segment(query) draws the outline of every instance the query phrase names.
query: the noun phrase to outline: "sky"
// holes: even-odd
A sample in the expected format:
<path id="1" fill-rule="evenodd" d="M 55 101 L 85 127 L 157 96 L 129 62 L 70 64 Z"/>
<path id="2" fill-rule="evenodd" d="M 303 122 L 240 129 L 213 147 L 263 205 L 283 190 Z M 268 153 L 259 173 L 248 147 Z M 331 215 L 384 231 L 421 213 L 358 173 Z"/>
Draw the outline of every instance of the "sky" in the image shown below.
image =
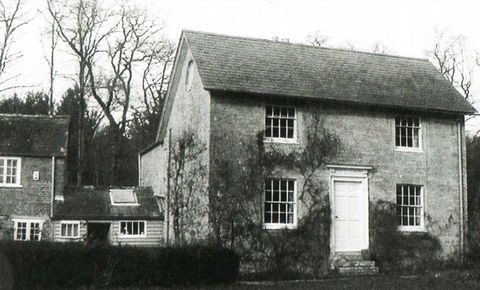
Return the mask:
<path id="1" fill-rule="evenodd" d="M 469 0 L 449 1 L 445 0 L 427 1 L 419 0 L 415 1 L 385 0 L 381 1 L 341 0 L 333 1 L 279 0 L 139 0 L 132 1 L 163 23 L 163 32 L 166 37 L 176 42 L 180 35 L 182 29 L 187 29 L 241 36 L 271 39 L 272 37 L 287 38 L 292 42 L 305 43 L 310 35 L 318 33 L 328 38 L 328 45 L 336 47 L 353 47 L 358 50 L 371 50 L 375 43 L 381 43 L 387 53 L 410 57 L 426 58 L 436 39 L 436 31 L 446 31 L 450 34 L 465 36 L 467 48 L 473 54 L 480 51 L 480 1 Z M 21 74 L 15 81 L 19 84 L 28 84 L 32 90 L 48 90 L 48 71 L 42 47 L 47 47 L 48 43 L 44 18 L 39 12 L 45 9 L 45 0 L 24 0 L 27 13 L 32 19 L 20 32 L 12 49 L 21 51 L 23 56 L 10 70 Z M 72 83 L 67 74 L 56 77 L 55 93 L 57 100 Z M 62 72 L 69 71 L 73 74 L 74 68 L 69 55 L 64 51 L 58 51 L 58 64 Z M 480 74 L 474 80 L 474 93 L 480 98 Z M 469 121 L 468 130 L 480 128 L 480 120 Z M 111 0 L 99 1 L 111 5 L 117 5 L 119 1 Z"/>

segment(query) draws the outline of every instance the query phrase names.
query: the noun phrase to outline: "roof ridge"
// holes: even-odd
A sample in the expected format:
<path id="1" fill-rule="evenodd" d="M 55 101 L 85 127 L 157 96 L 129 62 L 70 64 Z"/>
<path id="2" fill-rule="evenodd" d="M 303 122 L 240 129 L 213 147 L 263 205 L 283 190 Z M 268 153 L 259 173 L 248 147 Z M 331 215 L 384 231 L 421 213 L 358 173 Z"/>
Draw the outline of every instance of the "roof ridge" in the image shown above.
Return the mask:
<path id="1" fill-rule="evenodd" d="M 33 118 L 46 118 L 50 119 L 51 118 L 69 118 L 69 115 L 52 115 L 34 114 L 26 114 L 8 113 L 0 113 L 0 117 L 14 117 Z"/>
<path id="2" fill-rule="evenodd" d="M 270 43 L 280 44 L 285 45 L 298 46 L 305 47 L 313 49 L 330 50 L 335 51 L 341 51 L 345 52 L 352 53 L 366 54 L 374 56 L 387 57 L 406 59 L 429 62 L 428 58 L 421 58 L 404 56 L 396 55 L 381 53 L 376 53 L 364 51 L 356 50 L 352 50 L 341 48 L 325 47 L 321 47 L 307 44 L 303 43 L 297 43 L 271 40 L 269 39 L 252 37 L 240 36 L 236 36 L 218 33 L 210 32 L 199 31 L 187 29 L 183 29 L 182 34 L 185 32 L 190 33 L 208 35 L 215 36 L 219 36 L 228 38 L 249 40 Z"/>

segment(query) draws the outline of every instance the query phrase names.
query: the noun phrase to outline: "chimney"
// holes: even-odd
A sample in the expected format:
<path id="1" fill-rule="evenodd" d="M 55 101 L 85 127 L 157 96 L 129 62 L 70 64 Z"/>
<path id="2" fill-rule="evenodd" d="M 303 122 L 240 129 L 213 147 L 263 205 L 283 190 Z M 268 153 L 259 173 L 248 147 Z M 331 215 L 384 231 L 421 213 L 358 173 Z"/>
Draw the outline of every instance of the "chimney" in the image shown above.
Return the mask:
<path id="1" fill-rule="evenodd" d="M 277 42 L 278 42 L 279 38 L 277 36 L 273 36 L 275 37 L 272 37 L 272 41 Z"/>
<path id="2" fill-rule="evenodd" d="M 281 41 L 287 43 L 289 43 L 289 39 L 287 38 L 282 38 Z"/>

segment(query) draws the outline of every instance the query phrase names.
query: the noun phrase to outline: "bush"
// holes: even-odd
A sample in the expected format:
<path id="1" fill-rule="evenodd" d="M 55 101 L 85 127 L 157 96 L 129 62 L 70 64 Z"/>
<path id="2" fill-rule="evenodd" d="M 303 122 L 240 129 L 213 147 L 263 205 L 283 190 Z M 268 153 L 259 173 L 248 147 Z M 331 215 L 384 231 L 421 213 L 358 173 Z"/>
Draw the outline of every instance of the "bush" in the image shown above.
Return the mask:
<path id="1" fill-rule="evenodd" d="M 238 274 L 239 258 L 235 253 L 229 250 L 212 248 L 203 246 L 167 247 L 143 248 L 104 246 L 88 246 L 81 244 L 73 243 L 31 242 L 9 242 L 0 242 L 0 250 L 7 258 L 12 268 L 16 288 L 26 289 L 65 288 L 84 286 L 161 286 L 213 284 L 234 282 Z"/>
<path id="2" fill-rule="evenodd" d="M 370 230 L 371 239 L 370 248 L 370 253 L 371 257 L 383 271 L 406 271 L 414 272 L 423 271 L 429 268 L 435 267 L 438 261 L 438 255 L 441 250 L 439 239 L 426 232 L 410 233 L 403 233 L 397 230 L 397 224 L 396 205 L 390 202 L 384 201 L 379 201 L 371 207 Z"/>

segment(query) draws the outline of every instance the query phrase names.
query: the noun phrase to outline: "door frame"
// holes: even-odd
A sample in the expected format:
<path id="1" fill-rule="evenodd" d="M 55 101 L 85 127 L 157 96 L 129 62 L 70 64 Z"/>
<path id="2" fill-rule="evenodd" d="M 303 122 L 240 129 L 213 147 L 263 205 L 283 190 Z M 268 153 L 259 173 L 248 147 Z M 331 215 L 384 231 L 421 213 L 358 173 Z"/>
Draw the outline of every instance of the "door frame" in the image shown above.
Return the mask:
<path id="1" fill-rule="evenodd" d="M 373 168 L 369 166 L 334 165 L 326 165 L 330 173 L 329 188 L 329 194 L 331 210 L 330 244 L 330 254 L 332 259 L 336 252 L 335 237 L 335 202 L 334 181 L 344 181 L 361 182 L 362 186 L 363 211 L 363 215 L 362 219 L 364 224 L 364 228 L 362 246 L 361 250 L 368 249 L 369 245 L 369 201 L 368 178 L 368 172 Z"/>

